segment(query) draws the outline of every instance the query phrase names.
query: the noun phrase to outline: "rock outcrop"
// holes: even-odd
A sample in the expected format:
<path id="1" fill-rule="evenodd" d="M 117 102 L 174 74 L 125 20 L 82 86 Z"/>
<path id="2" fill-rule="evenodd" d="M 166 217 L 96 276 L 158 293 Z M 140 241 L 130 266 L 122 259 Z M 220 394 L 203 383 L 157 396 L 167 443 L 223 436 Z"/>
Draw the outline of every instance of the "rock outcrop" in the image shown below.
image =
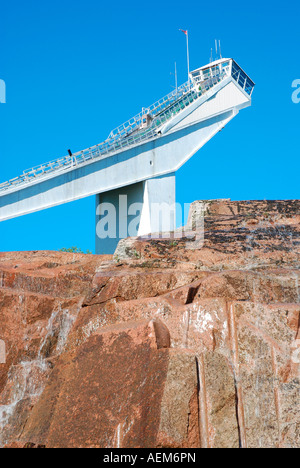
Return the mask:
<path id="1" fill-rule="evenodd" d="M 186 232 L 173 238 L 135 238 L 121 241 L 114 257 L 48 252 L 0 253 L 0 338 L 6 349 L 6 362 L 0 365 L 0 447 L 192 447 L 213 448 L 300 447 L 299 379 L 300 375 L 300 298 L 299 294 L 300 262 L 300 201 L 236 202 L 221 200 L 193 203 Z M 199 231 L 204 216 L 204 240 Z"/>

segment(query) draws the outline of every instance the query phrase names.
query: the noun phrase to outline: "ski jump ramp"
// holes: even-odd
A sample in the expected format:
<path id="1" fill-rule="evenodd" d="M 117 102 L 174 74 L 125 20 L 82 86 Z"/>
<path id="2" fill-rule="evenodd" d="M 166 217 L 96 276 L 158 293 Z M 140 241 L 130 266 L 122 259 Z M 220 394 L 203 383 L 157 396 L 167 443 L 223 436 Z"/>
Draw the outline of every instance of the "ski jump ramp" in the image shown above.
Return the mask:
<path id="1" fill-rule="evenodd" d="M 189 73 L 189 81 L 114 130 L 104 142 L 85 150 L 24 171 L 22 175 L 0 185 L 0 222 L 96 194 L 96 227 L 104 214 L 102 207 L 109 203 L 115 207 L 117 218 L 122 217 L 122 196 L 126 195 L 128 204 L 138 203 L 142 204 L 139 222 L 136 229 L 136 236 L 175 228 L 175 214 L 174 209 L 169 220 L 161 220 L 159 226 L 154 225 L 151 206 L 156 203 L 165 203 L 170 206 L 175 205 L 175 172 L 244 108 L 250 106 L 254 83 L 233 59 L 221 59 Z M 96 233 L 96 253 L 113 253 L 120 238 L 127 236 L 125 231 L 124 236 L 117 235 L 116 239 L 100 238 Z"/>

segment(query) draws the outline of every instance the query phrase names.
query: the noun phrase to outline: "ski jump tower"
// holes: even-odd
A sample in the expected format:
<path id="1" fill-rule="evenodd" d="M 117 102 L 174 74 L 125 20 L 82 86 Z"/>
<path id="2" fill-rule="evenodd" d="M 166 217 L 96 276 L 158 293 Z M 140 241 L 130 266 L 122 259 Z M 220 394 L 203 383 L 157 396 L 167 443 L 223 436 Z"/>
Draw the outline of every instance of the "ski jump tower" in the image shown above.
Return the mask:
<path id="1" fill-rule="evenodd" d="M 250 106 L 254 83 L 233 59 L 220 59 L 190 73 L 189 81 L 111 132 L 108 138 L 102 143 L 79 152 L 24 171 L 22 175 L 0 185 L 0 222 L 96 194 L 96 227 L 103 217 L 107 203 L 114 204 L 118 222 L 126 215 L 126 227 L 131 222 L 128 213 L 123 213 L 122 196 L 127 195 L 127 204 L 141 203 L 141 212 L 135 235 L 141 235 L 173 229 L 175 225 L 175 211 L 170 210 L 171 219 L 155 221 L 151 207 L 158 203 L 165 203 L 170 206 L 175 205 L 175 174 L 178 169 L 245 107 Z M 127 237 L 128 232 L 117 233 L 117 238 L 100 238 L 96 233 L 96 253 L 113 253 L 120 238 Z"/>

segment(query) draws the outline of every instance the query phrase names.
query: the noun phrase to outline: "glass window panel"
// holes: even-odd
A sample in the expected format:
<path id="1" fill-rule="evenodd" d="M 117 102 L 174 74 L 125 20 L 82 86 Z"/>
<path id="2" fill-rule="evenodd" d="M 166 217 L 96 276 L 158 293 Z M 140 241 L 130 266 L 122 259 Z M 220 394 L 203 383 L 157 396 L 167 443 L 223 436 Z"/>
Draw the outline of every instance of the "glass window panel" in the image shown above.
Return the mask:
<path id="1" fill-rule="evenodd" d="M 251 81 L 251 80 L 248 79 L 246 83 L 245 92 L 246 90 L 247 94 L 251 95 L 254 85 L 253 84 Z"/>
<path id="2" fill-rule="evenodd" d="M 238 83 L 241 87 L 244 87 L 245 82 L 246 78 L 244 76 L 240 75 Z"/>
<path id="3" fill-rule="evenodd" d="M 238 66 L 237 68 L 237 66 L 233 61 L 232 70 L 232 75 L 235 80 L 237 80 L 238 79 L 240 70 Z"/>

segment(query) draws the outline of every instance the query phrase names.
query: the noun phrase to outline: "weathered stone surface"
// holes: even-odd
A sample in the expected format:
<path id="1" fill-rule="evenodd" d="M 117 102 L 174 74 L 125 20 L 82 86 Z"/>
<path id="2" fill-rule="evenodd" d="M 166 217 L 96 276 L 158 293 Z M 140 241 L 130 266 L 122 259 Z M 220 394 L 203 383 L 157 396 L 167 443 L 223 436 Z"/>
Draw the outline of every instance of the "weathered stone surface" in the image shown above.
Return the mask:
<path id="1" fill-rule="evenodd" d="M 104 257 L 52 252 L 0 253 L 0 339 L 5 341 L 7 352 L 6 364 L 0 364 L 0 445 L 23 447 L 234 447 L 299 447 L 300 309 L 299 291 L 300 219 L 299 201 L 273 201 L 235 202 L 217 201 L 195 202 L 191 208 L 188 231 L 190 237 L 193 226 L 202 226 L 198 216 L 205 214 L 205 239 L 202 248 L 191 248 L 186 239 L 131 239 L 122 241 L 114 257 Z"/>
<path id="2" fill-rule="evenodd" d="M 193 441 L 197 444 L 199 431 L 197 424 L 198 410 L 197 406 L 192 407 L 193 399 L 197 393 L 197 376 L 195 355 L 187 353 L 169 353 L 167 331 L 166 327 L 159 321 L 118 324 L 101 330 L 76 349 L 76 352 L 64 354 L 57 363 L 43 394 L 33 410 L 25 426 L 21 437 L 24 443 L 29 440 L 36 445 L 44 445 L 52 447 L 153 447 L 167 443 L 177 446 L 188 446 L 188 439 L 194 430 Z M 194 418 L 194 428 L 189 431 L 189 417 Z M 157 343 L 162 341 L 162 335 L 165 342 L 161 348 Z"/>
<path id="3" fill-rule="evenodd" d="M 198 380 L 197 361 L 194 354 L 185 350 L 173 349 L 169 351 L 169 360 L 161 406 L 160 423 L 157 438 L 156 446 L 160 447 L 169 448 L 199 447 L 200 441 L 198 387 Z"/>
<path id="4" fill-rule="evenodd" d="M 237 407 L 237 400 L 234 374 L 230 366 L 228 361 L 222 354 L 217 352 L 207 351 L 200 356 L 201 391 L 202 408 L 203 412 L 202 419 L 202 446 L 209 448 L 239 448 L 240 444 L 238 422 L 236 417 Z"/>

